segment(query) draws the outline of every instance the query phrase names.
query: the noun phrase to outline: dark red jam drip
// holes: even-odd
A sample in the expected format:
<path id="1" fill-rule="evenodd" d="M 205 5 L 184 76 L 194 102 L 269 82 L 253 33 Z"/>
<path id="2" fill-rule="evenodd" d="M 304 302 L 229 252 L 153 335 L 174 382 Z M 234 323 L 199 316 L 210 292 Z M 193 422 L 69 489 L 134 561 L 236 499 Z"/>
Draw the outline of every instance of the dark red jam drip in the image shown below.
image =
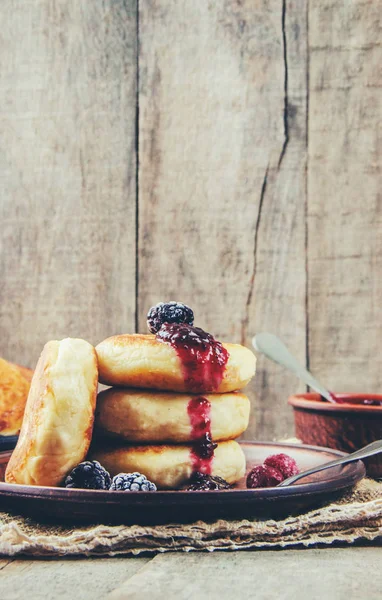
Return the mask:
<path id="1" fill-rule="evenodd" d="M 212 462 L 216 445 L 212 442 L 211 431 L 211 423 L 210 416 L 211 404 L 205 397 L 195 397 L 190 400 L 188 404 L 188 411 L 191 427 L 191 436 L 194 441 L 193 448 L 191 453 L 193 472 L 198 472 L 209 475 L 211 472 Z"/>
<path id="2" fill-rule="evenodd" d="M 191 326 L 186 324 L 170 323 L 164 323 L 156 335 L 157 340 L 170 344 L 175 349 L 181 361 L 185 383 L 188 391 L 199 393 L 215 391 L 219 386 L 222 380 L 229 354 L 225 348 L 210 334 L 200 328 Z"/>
<path id="3" fill-rule="evenodd" d="M 341 404 L 344 402 L 336 396 L 331 392 L 329 390 L 329 394 L 331 399 L 333 403 Z M 321 397 L 326 403 L 327 399 L 322 396 Z"/>

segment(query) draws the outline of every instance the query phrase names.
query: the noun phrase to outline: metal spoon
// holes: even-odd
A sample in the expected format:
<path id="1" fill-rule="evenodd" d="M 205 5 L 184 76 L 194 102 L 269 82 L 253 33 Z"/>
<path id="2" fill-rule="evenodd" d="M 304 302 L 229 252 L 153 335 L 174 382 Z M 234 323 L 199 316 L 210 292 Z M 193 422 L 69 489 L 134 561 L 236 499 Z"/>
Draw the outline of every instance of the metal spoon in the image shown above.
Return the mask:
<path id="1" fill-rule="evenodd" d="M 314 378 L 308 370 L 300 364 L 276 335 L 268 333 L 260 333 L 253 337 L 252 342 L 254 348 L 275 362 L 285 367 L 294 373 L 307 385 L 316 391 L 329 402 L 334 403 L 341 403 L 341 400 L 336 399 L 333 394 Z"/>
<path id="2" fill-rule="evenodd" d="M 283 481 L 276 487 L 284 487 L 294 483 L 300 479 L 312 474 L 325 470 L 332 467 L 342 465 L 362 459 L 382 452 L 382 440 L 378 440 L 350 454 L 312 468 L 302 472 Z"/>

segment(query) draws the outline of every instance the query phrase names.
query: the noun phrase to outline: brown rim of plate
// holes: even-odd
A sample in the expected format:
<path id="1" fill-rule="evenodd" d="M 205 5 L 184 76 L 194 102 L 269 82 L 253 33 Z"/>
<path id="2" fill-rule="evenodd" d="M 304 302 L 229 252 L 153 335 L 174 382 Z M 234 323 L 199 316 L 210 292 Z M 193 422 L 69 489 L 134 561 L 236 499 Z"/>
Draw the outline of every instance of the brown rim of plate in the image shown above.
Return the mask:
<path id="1" fill-rule="evenodd" d="M 216 495 L 217 490 L 197 491 L 190 491 L 182 489 L 176 490 L 159 490 L 155 493 L 149 492 L 142 492 L 130 494 L 123 494 L 107 490 L 93 490 L 87 489 L 28 485 L 0 482 L 0 494 L 2 493 L 22 495 L 32 497 L 40 496 L 69 498 L 79 496 L 84 500 L 94 497 L 109 499 L 116 498 L 157 498 L 163 495 L 177 497 L 181 496 L 204 497 Z M 315 491 L 323 491 L 337 480 L 340 489 L 353 484 L 365 476 L 366 471 L 362 461 L 358 460 L 344 465 L 342 474 L 331 477 L 330 469 L 319 472 L 320 479 L 307 482 L 303 479 L 290 486 L 282 487 L 260 488 L 253 489 L 233 487 L 229 489 L 218 490 L 219 494 L 240 494 L 241 496 L 260 495 L 268 496 L 281 495 L 309 494 Z M 298 452 L 329 455 L 331 460 L 345 456 L 347 453 L 336 449 L 299 443 L 291 444 L 284 442 L 253 442 L 244 440 L 239 442 L 243 449 L 270 447 L 273 454 L 276 450 L 288 452 L 294 450 Z M 12 451 L 2 451 L 0 455 L 0 462 L 8 461 Z"/>
<path id="2" fill-rule="evenodd" d="M 364 399 L 382 401 L 382 394 L 356 393 L 336 393 L 335 395 L 345 402 L 336 404 L 322 400 L 320 394 L 311 392 L 313 393 L 296 394 L 288 397 L 288 403 L 295 408 L 307 409 L 313 411 L 342 412 L 360 413 L 361 412 L 365 414 L 370 413 L 382 413 L 382 406 L 374 406 L 358 404 L 357 401 Z"/>
<path id="3" fill-rule="evenodd" d="M 360 460 L 343 466 L 323 471 L 304 483 L 298 483 L 287 487 L 245 489 L 245 478 L 238 483 L 238 487 L 233 489 L 204 491 L 170 490 L 160 490 L 156 492 L 138 492 L 126 493 L 114 491 L 72 489 L 30 486 L 0 483 L 0 505 L 2 509 L 29 516 L 42 522 L 99 523 L 136 524 L 191 523 L 201 519 L 214 522 L 219 518 L 240 519 L 258 517 L 279 518 L 302 513 L 332 501 L 366 475 L 365 466 Z M 286 452 L 295 458 L 302 469 L 343 456 L 344 452 L 300 444 L 241 442 L 247 461 L 247 471 L 256 465 L 261 464 L 266 456 L 280 452 Z M 2 452 L 0 457 L 3 467 L 10 453 Z"/>

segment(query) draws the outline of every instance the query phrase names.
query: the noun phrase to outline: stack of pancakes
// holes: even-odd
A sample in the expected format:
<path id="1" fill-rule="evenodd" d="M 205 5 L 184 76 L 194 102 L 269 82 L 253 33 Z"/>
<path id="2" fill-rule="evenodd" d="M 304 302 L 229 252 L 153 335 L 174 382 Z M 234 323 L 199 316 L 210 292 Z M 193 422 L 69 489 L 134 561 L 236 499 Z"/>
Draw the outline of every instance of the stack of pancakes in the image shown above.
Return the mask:
<path id="1" fill-rule="evenodd" d="M 245 458 L 240 446 L 235 440 L 248 426 L 250 403 L 243 393 L 236 391 L 244 387 L 254 375 L 256 359 L 251 350 L 235 344 L 220 344 L 211 338 L 224 354 L 224 363 L 217 374 L 211 375 L 213 368 L 213 352 L 191 353 L 185 363 L 184 352 L 153 335 L 115 335 L 96 346 L 100 383 L 113 386 L 98 395 L 95 420 L 95 439 L 89 458 L 99 461 L 113 476 L 121 472 L 142 472 L 161 489 L 181 488 L 196 471 L 220 477 L 232 484 L 245 475 Z"/>

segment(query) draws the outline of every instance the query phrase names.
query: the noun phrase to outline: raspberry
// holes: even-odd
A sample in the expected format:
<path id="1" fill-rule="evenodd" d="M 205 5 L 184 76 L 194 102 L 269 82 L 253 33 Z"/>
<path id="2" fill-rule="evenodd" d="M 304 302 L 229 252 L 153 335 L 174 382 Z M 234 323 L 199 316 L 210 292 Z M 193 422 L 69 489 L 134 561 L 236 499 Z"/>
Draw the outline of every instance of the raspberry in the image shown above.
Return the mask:
<path id="1" fill-rule="evenodd" d="M 289 456 L 281 453 L 281 454 L 272 455 L 266 458 L 263 465 L 275 468 L 283 475 L 283 479 L 286 479 L 290 477 L 299 473 L 299 469 L 298 468 L 295 460 Z"/>
<path id="2" fill-rule="evenodd" d="M 190 480 L 190 485 L 186 489 L 190 491 L 202 491 L 211 490 L 228 489 L 232 487 L 229 483 L 222 478 L 221 477 L 208 475 L 199 472 L 195 472 L 192 476 Z"/>
<path id="3" fill-rule="evenodd" d="M 146 476 L 136 472 L 133 473 L 121 473 L 113 477 L 112 484 L 111 482 L 110 490 L 115 491 L 143 491 L 147 492 L 152 491 L 156 491 L 157 489 L 156 485 L 147 479 Z"/>
<path id="4" fill-rule="evenodd" d="M 246 484 L 248 488 L 259 488 L 274 487 L 281 483 L 284 479 L 283 475 L 276 469 L 270 466 L 262 465 L 254 468 L 248 473 Z"/>
<path id="5" fill-rule="evenodd" d="M 76 466 L 67 476 L 64 483 L 65 487 L 70 488 L 95 489 L 105 490 L 109 489 L 111 481 L 110 475 L 98 461 L 84 461 Z"/>
<path id="6" fill-rule="evenodd" d="M 157 333 L 161 328 L 164 323 L 179 323 L 177 324 L 185 323 L 192 326 L 194 322 L 194 315 L 192 309 L 180 302 L 171 301 L 167 303 L 162 302 L 150 308 L 147 317 L 147 324 L 151 333 Z"/>

